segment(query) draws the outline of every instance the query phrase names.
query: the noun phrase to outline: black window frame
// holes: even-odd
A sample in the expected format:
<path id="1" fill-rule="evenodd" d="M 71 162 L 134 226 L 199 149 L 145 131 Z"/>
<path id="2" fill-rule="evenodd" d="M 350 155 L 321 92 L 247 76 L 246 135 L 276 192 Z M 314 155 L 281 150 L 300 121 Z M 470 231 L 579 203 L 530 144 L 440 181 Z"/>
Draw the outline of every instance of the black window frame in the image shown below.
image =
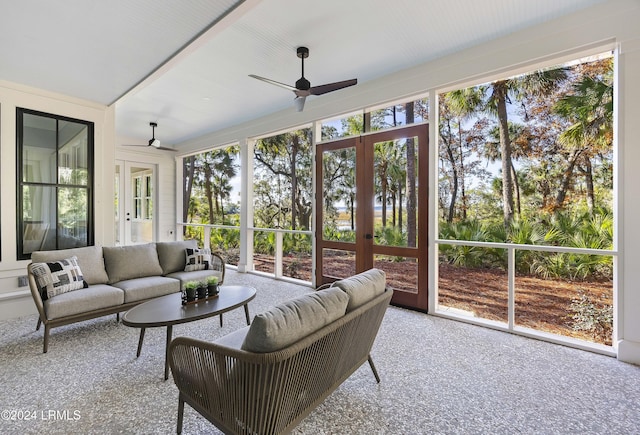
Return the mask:
<path id="1" fill-rule="evenodd" d="M 85 188 L 87 197 L 86 246 L 93 246 L 95 241 L 94 182 L 94 159 L 95 129 L 94 122 L 54 114 L 18 107 L 16 111 L 16 167 L 17 186 L 16 199 L 17 205 L 16 227 L 17 260 L 27 260 L 31 259 L 31 253 L 23 253 L 24 243 L 23 197 L 25 186 L 53 187 L 57 191 L 61 188 Z M 42 182 L 24 182 L 23 163 L 24 119 L 25 114 L 33 115 L 53 119 L 56 123 L 56 131 L 60 131 L 57 124 L 61 121 L 82 124 L 87 127 L 87 185 L 61 184 L 57 171 L 54 183 Z M 59 136 L 56 132 L 56 171 L 59 169 Z M 57 225 L 50 230 L 55 232 L 55 250 L 64 249 L 59 247 L 58 229 Z M 55 194 L 55 221 L 57 224 L 59 218 L 58 195 Z"/>

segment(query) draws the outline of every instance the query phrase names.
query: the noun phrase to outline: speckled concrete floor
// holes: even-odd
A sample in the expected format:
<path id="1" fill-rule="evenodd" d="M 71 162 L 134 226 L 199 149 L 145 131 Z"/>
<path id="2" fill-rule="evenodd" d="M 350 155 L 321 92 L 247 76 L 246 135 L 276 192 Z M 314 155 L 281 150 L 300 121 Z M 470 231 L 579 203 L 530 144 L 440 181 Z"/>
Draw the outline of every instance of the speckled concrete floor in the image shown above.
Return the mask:
<path id="1" fill-rule="evenodd" d="M 372 353 L 383 382 L 377 385 L 367 364 L 361 367 L 294 430 L 301 434 L 597 434 L 640 434 L 640 367 L 622 363 L 612 358 L 397 308 L 389 307 Z M 116 323 L 115 315 L 53 330 L 48 354 L 41 354 L 42 331 L 34 332 L 36 316 L 0 322 L 0 434 L 175 434 L 177 391 L 171 379 L 162 381 L 165 331 L 159 328 L 147 329 L 142 355 L 136 359 L 135 354 L 139 331 Z M 243 283 L 257 287 L 258 295 L 249 305 L 252 314 L 311 289 L 229 270 L 226 284 Z M 225 314 L 225 325 L 221 329 L 217 319 L 209 319 L 174 327 L 174 336 L 185 335 L 212 340 L 245 325 L 243 309 Z M 183 434 L 220 433 L 187 405 Z"/>

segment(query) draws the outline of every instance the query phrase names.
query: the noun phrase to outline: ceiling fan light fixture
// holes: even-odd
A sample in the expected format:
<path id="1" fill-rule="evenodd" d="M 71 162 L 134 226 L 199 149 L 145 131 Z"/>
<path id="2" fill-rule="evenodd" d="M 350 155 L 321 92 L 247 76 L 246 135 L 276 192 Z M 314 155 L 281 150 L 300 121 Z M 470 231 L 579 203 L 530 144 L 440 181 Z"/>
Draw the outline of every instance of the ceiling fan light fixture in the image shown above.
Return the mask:
<path id="1" fill-rule="evenodd" d="M 153 138 L 149 140 L 149 146 L 154 146 L 152 147 L 159 148 L 160 146 L 160 140 L 155 138 Z"/>
<path id="2" fill-rule="evenodd" d="M 296 97 L 294 100 L 294 104 L 298 112 L 302 112 L 303 110 L 306 98 L 307 97 L 297 96 Z"/>

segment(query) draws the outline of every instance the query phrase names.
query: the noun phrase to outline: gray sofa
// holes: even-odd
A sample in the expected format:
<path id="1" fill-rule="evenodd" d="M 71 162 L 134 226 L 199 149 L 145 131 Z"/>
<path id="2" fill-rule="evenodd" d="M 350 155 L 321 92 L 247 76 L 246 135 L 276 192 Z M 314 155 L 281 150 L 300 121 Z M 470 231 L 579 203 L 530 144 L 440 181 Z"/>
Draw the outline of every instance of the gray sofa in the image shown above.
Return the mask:
<path id="1" fill-rule="evenodd" d="M 52 251 L 37 251 L 32 253 L 32 262 L 27 268 L 30 290 L 39 315 L 36 331 L 44 324 L 44 337 L 43 352 L 47 353 L 50 330 L 56 327 L 124 311 L 138 304 L 159 296 L 181 291 L 185 282 L 192 280 L 202 280 L 211 275 L 218 276 L 220 285 L 224 279 L 225 268 L 223 260 L 217 254 L 203 255 L 197 248 L 197 241 L 160 242 L 138 245 L 111 247 L 92 246 Z M 197 262 L 193 259 L 206 260 Z"/>
<path id="2" fill-rule="evenodd" d="M 177 433 L 181 433 L 185 402 L 205 417 L 223 432 L 229 434 L 271 434 L 288 433 L 358 368 L 368 360 L 376 380 L 380 381 L 370 354 L 371 349 L 392 295 L 392 290 L 386 288 L 384 271 L 372 269 L 366 272 L 337 282 L 331 287 L 286 302 L 256 316 L 250 326 L 231 333 L 211 343 L 187 337 L 178 337 L 171 342 L 169 350 L 169 362 L 174 380 L 179 391 Z"/>

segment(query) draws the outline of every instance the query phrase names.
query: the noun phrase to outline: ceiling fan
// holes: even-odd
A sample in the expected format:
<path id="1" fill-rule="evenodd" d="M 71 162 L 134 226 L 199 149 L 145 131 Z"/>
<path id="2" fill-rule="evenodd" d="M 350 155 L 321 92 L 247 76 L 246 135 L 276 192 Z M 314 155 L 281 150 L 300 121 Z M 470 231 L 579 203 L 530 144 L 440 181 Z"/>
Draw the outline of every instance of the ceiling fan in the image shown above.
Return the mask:
<path id="1" fill-rule="evenodd" d="M 309 81 L 304 76 L 304 59 L 309 56 L 309 49 L 306 47 L 297 47 L 297 57 L 301 58 L 302 66 L 302 77 L 295 83 L 295 87 L 266 78 L 251 74 L 248 76 L 283 88 L 293 91 L 296 96 L 294 100 L 297 111 L 302 112 L 306 98 L 308 95 L 320 95 L 358 84 L 357 83 L 357 79 L 354 79 L 331 83 L 312 87 Z"/>
<path id="2" fill-rule="evenodd" d="M 124 145 L 127 146 L 135 146 L 142 147 L 147 146 L 152 147 L 156 149 L 176 152 L 177 150 L 172 148 L 164 147 L 160 145 L 160 140 L 155 138 L 155 128 L 157 127 L 157 123 L 155 122 L 150 122 L 149 124 L 152 128 L 152 138 L 148 140 L 148 145 Z"/>

